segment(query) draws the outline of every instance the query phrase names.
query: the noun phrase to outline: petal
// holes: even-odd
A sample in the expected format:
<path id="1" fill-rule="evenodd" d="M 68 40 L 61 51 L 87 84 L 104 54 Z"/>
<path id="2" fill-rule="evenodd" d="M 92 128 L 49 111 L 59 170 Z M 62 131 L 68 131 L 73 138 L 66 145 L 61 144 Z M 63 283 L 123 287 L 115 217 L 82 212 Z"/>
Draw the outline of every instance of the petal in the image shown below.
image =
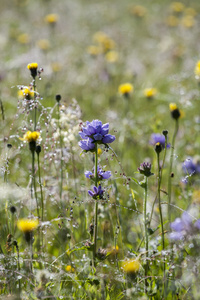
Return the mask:
<path id="1" fill-rule="evenodd" d="M 89 180 L 92 175 L 93 177 L 93 173 L 90 171 L 86 171 L 85 174 L 86 178 L 89 178 Z"/>
<path id="2" fill-rule="evenodd" d="M 184 235 L 180 232 L 173 232 L 169 234 L 169 238 L 172 240 L 179 240 L 183 239 Z"/>
<path id="3" fill-rule="evenodd" d="M 88 194 L 92 197 L 94 196 L 94 193 L 90 190 L 88 190 Z"/>
<path id="4" fill-rule="evenodd" d="M 172 229 L 177 232 L 180 232 L 184 230 L 185 228 L 184 223 L 181 218 L 176 218 L 175 221 L 170 224 L 171 229 Z"/>
<path id="5" fill-rule="evenodd" d="M 109 123 L 105 123 L 107 124 L 103 124 L 101 131 L 101 134 L 104 135 L 108 134 L 109 130 Z"/>
<path id="6" fill-rule="evenodd" d="M 98 141 L 102 140 L 103 136 L 99 133 L 96 134 L 92 137 L 96 140 L 100 140 Z"/>
<path id="7" fill-rule="evenodd" d="M 106 143 L 111 143 L 115 140 L 115 136 L 108 134 L 104 136 L 102 140 L 103 143 L 108 144 Z"/>

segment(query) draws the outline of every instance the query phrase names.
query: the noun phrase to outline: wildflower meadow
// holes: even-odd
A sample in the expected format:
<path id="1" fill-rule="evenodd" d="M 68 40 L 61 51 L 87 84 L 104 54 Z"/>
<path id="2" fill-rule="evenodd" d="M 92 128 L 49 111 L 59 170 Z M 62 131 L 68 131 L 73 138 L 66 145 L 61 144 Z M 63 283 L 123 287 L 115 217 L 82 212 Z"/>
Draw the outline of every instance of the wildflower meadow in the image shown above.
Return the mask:
<path id="1" fill-rule="evenodd" d="M 62 299 L 118 300 L 122 299 L 163 300 L 200 299 L 200 71 L 200 2 L 196 0 L 176 2 L 168 0 L 123 1 L 119 0 L 76 0 L 72 1 L 34 0 L 1 1 L 0 36 L 1 53 L 0 88 L 0 146 L 1 150 L 0 163 L 1 167 L 0 186 L 0 298 L 13 300 Z"/>

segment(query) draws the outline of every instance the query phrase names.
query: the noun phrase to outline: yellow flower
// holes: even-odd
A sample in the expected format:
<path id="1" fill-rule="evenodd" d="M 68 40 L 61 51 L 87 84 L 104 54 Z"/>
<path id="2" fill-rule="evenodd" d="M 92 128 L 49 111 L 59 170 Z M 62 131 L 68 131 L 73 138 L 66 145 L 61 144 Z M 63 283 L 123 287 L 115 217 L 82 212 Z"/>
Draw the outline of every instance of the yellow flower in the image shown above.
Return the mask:
<path id="1" fill-rule="evenodd" d="M 46 39 L 41 39 L 37 41 L 37 46 L 42 50 L 47 50 L 50 46 L 50 44 L 48 40 Z"/>
<path id="2" fill-rule="evenodd" d="M 23 138 L 19 138 L 20 140 L 30 142 L 28 143 L 32 142 L 36 142 L 37 138 L 38 139 L 40 135 L 40 133 L 35 131 L 34 132 L 28 131 L 24 134 Z"/>
<path id="3" fill-rule="evenodd" d="M 170 7 L 173 12 L 179 13 L 181 12 L 185 9 L 185 5 L 183 3 L 179 2 L 172 2 L 172 5 L 171 3 Z"/>
<path id="4" fill-rule="evenodd" d="M 185 7 L 184 14 L 188 15 L 193 16 L 193 17 L 197 15 L 197 12 L 194 8 L 188 7 L 186 9 Z"/>
<path id="5" fill-rule="evenodd" d="M 104 42 L 104 39 L 105 41 L 108 37 L 104 32 L 98 31 L 100 32 L 96 32 L 93 37 L 93 40 L 98 43 L 100 43 L 100 44 Z"/>
<path id="6" fill-rule="evenodd" d="M 48 24 L 53 24 L 57 23 L 59 16 L 56 14 L 49 14 L 45 16 L 45 22 L 50 23 Z"/>
<path id="7" fill-rule="evenodd" d="M 133 274 L 139 271 L 140 267 L 141 267 L 140 263 L 138 259 L 131 259 L 127 261 L 125 261 L 122 263 L 122 267 L 123 271 L 127 273 L 128 274 Z"/>
<path id="8" fill-rule="evenodd" d="M 130 83 L 123 83 L 125 84 L 121 84 L 118 88 L 118 91 L 121 95 L 130 96 L 128 95 L 132 93 L 134 89 L 132 84 Z"/>
<path id="9" fill-rule="evenodd" d="M 199 60 L 196 65 L 194 70 L 195 76 L 196 74 L 199 78 L 200 76 L 200 60 Z"/>
<path id="10" fill-rule="evenodd" d="M 98 32 L 93 36 L 93 40 L 98 43 L 101 48 L 101 51 L 105 53 L 105 52 L 114 48 L 115 46 L 115 42 L 106 35 L 106 34 L 102 32 Z"/>
<path id="11" fill-rule="evenodd" d="M 146 13 L 147 12 L 145 7 L 140 5 L 138 5 L 131 7 L 131 10 L 130 10 L 132 14 L 138 17 L 144 17 Z"/>
<path id="12" fill-rule="evenodd" d="M 190 28 L 194 26 L 195 22 L 195 21 L 194 17 L 190 15 L 185 15 L 187 16 L 183 17 L 182 22 L 181 22 L 184 27 Z"/>
<path id="13" fill-rule="evenodd" d="M 33 231 L 38 227 L 39 223 L 37 219 L 20 219 L 19 221 L 18 219 L 17 226 L 19 229 L 20 230 L 25 233 L 28 233 Z"/>
<path id="14" fill-rule="evenodd" d="M 176 104 L 177 103 L 171 103 L 170 102 L 169 107 L 171 113 L 172 119 L 173 117 L 176 121 L 177 120 L 180 118 L 184 117 L 184 115 L 185 115 L 183 111 L 180 110 Z"/>
<path id="15" fill-rule="evenodd" d="M 91 55 L 96 56 L 102 53 L 102 49 L 98 46 L 94 45 L 92 45 L 87 48 L 87 52 Z"/>
<path id="16" fill-rule="evenodd" d="M 99 147 L 97 151 L 98 155 L 99 157 L 102 153 L 102 149 L 100 148 Z"/>
<path id="17" fill-rule="evenodd" d="M 24 99 L 29 100 L 34 98 L 34 92 L 31 88 L 27 87 L 25 87 L 23 88 L 18 91 L 18 95 L 20 99 Z"/>
<path id="18" fill-rule="evenodd" d="M 105 57 L 108 62 L 113 63 L 117 61 L 118 61 L 119 57 L 118 52 L 114 51 L 110 51 L 106 53 Z"/>
<path id="19" fill-rule="evenodd" d="M 144 96 L 148 98 L 153 98 L 157 93 L 157 89 L 153 88 L 146 88 L 144 91 Z"/>
<path id="20" fill-rule="evenodd" d="M 28 44 L 30 41 L 30 36 L 26 33 L 22 33 L 24 34 L 20 34 L 17 38 L 17 41 L 22 44 Z"/>
<path id="21" fill-rule="evenodd" d="M 38 64 L 34 62 L 35 63 L 29 63 L 27 66 L 27 68 L 30 70 L 31 74 L 31 75 L 34 79 L 37 75 L 37 72 Z"/>
<path id="22" fill-rule="evenodd" d="M 70 266 L 72 265 L 67 265 L 65 269 L 66 269 L 67 272 L 74 272 L 76 270 L 72 267 Z"/>
<path id="23" fill-rule="evenodd" d="M 58 62 L 53 62 L 52 61 L 51 66 L 53 72 L 58 72 L 62 69 L 62 65 Z"/>
<path id="24" fill-rule="evenodd" d="M 175 27 L 178 26 L 179 22 L 179 19 L 175 16 L 172 15 L 168 16 L 168 17 L 166 21 L 166 24 L 171 27 Z"/>

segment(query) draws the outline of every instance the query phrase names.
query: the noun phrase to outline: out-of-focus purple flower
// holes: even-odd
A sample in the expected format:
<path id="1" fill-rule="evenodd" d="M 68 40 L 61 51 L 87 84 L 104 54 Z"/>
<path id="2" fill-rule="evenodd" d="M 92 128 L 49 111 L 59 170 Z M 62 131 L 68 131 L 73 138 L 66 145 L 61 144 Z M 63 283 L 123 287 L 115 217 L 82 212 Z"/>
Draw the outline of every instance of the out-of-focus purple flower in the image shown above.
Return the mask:
<path id="1" fill-rule="evenodd" d="M 94 192 L 93 193 L 90 189 L 88 192 L 88 193 L 93 199 L 97 199 L 98 195 L 101 200 L 103 197 L 103 193 L 105 192 L 101 189 L 101 185 L 97 186 L 99 187 L 94 186 L 93 188 Z"/>
<path id="2" fill-rule="evenodd" d="M 157 133 L 153 133 L 151 136 L 150 143 L 152 145 L 157 145 L 155 144 L 160 143 L 160 144 L 164 150 L 165 146 L 165 136 L 162 134 Z M 167 145 L 167 149 L 170 148 L 170 144 L 168 142 Z"/>
<path id="3" fill-rule="evenodd" d="M 104 124 L 103 125 L 101 121 L 97 120 L 93 120 L 92 122 L 87 121 L 85 128 L 83 125 L 82 129 L 83 130 L 79 132 L 79 134 L 83 140 L 79 142 L 79 146 L 84 150 L 86 151 L 90 151 L 94 150 L 95 146 L 95 143 L 102 144 L 106 144 L 111 143 L 115 140 L 115 136 L 108 134 L 109 130 L 109 123 Z"/>
<path id="4" fill-rule="evenodd" d="M 175 221 L 170 224 L 171 228 L 174 231 L 169 234 L 169 238 L 172 240 L 181 240 L 190 235 L 192 235 L 194 234 L 196 230 L 200 230 L 200 219 L 195 222 L 195 224 L 193 224 L 192 219 L 189 214 L 185 211 L 184 211 L 181 217 L 182 218 L 176 218 Z"/>
<path id="5" fill-rule="evenodd" d="M 192 175 L 195 174 L 200 174 L 200 162 L 198 161 L 195 163 L 193 159 L 190 157 L 188 157 L 184 162 L 182 166 L 185 173 L 188 174 Z"/>
<path id="6" fill-rule="evenodd" d="M 145 162 L 143 163 L 142 163 L 138 169 L 138 170 L 140 173 L 141 174 L 142 174 L 147 177 L 154 175 L 154 173 L 151 173 L 151 163 Z"/>
<path id="7" fill-rule="evenodd" d="M 111 172 L 109 171 L 104 171 L 98 166 L 97 168 L 98 180 L 109 179 L 111 176 Z M 89 171 L 86 171 L 85 174 L 86 178 L 93 179 L 95 178 L 94 170 L 93 172 Z"/>

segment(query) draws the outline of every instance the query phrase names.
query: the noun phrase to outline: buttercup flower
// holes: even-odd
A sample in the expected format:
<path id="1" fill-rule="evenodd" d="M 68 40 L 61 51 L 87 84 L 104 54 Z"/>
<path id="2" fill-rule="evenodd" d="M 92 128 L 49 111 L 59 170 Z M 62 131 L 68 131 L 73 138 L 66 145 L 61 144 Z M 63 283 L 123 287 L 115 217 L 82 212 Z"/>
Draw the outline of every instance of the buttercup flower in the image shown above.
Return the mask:
<path id="1" fill-rule="evenodd" d="M 36 140 L 40 137 L 40 133 L 35 131 L 34 132 L 28 131 L 24 134 L 23 138 L 19 138 L 20 140 L 30 142 L 28 143 L 32 142 L 36 142 Z"/>
<path id="2" fill-rule="evenodd" d="M 153 133 L 151 136 L 150 144 L 155 145 L 156 143 L 160 143 L 160 144 L 164 150 L 165 146 L 165 136 L 161 134 L 157 133 Z M 170 144 L 167 144 L 167 148 L 170 148 Z"/>
<path id="3" fill-rule="evenodd" d="M 129 259 L 131 260 L 124 261 L 122 264 L 122 268 L 124 271 L 125 272 L 130 275 L 135 273 L 138 272 L 141 266 L 139 260 L 137 259 Z"/>
<path id="4" fill-rule="evenodd" d="M 27 66 L 27 67 L 30 71 L 31 72 L 31 76 L 32 76 L 34 80 L 37 75 L 37 71 L 38 65 L 37 63 L 29 63 Z"/>
<path id="5" fill-rule="evenodd" d="M 97 120 L 93 120 L 92 122 L 87 121 L 86 123 L 86 127 L 82 127 L 82 130 L 79 134 L 83 140 L 79 142 L 79 146 L 84 150 L 86 151 L 90 151 L 94 150 L 95 146 L 95 143 L 101 144 L 105 144 L 111 143 L 115 140 L 115 136 L 108 134 L 109 130 L 109 123 L 104 124 L 103 125 L 101 121 Z"/>
<path id="6" fill-rule="evenodd" d="M 175 27 L 178 26 L 179 22 L 179 21 L 178 17 L 177 17 L 173 15 L 169 15 L 166 20 L 166 24 L 171 27 Z"/>
<path id="7" fill-rule="evenodd" d="M 109 171 L 104 171 L 98 166 L 97 168 L 98 180 L 109 179 L 111 176 L 111 172 Z M 85 174 L 86 178 L 93 179 L 94 179 L 95 176 L 93 172 L 89 171 L 86 171 Z"/>
<path id="8" fill-rule="evenodd" d="M 121 84 L 118 88 L 118 92 L 122 95 L 126 96 L 124 97 L 129 97 L 129 96 L 133 91 L 134 89 L 132 84 L 130 83 L 124 83 L 126 84 Z"/>
<path id="9" fill-rule="evenodd" d="M 157 89 L 153 88 L 146 88 L 144 91 L 144 96 L 148 98 L 148 99 L 152 99 L 157 93 Z"/>
<path id="10" fill-rule="evenodd" d="M 30 36 L 26 33 L 22 33 L 24 34 L 20 34 L 17 38 L 17 41 L 22 44 L 28 44 L 30 41 Z"/>
<path id="11" fill-rule="evenodd" d="M 101 185 L 97 186 L 99 187 L 94 186 L 93 188 L 94 192 L 93 193 L 90 189 L 88 192 L 88 193 L 93 199 L 97 199 L 98 195 L 101 200 L 103 197 L 103 193 L 105 192 L 101 189 Z"/>
<path id="12" fill-rule="evenodd" d="M 87 52 L 91 55 L 96 56 L 102 53 L 102 51 L 100 47 L 95 45 L 92 45 L 87 48 Z"/>

